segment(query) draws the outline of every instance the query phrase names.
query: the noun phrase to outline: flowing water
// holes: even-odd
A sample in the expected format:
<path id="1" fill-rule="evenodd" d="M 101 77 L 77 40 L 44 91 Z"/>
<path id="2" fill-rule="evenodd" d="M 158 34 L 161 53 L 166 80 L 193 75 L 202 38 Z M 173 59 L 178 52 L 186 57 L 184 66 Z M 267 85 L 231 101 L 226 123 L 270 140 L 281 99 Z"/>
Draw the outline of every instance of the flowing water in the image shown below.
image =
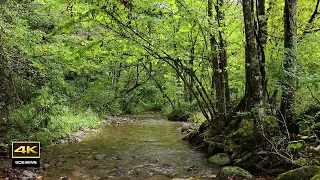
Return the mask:
<path id="1" fill-rule="evenodd" d="M 44 162 L 49 162 L 50 167 L 40 175 L 45 179 L 59 179 L 64 176 L 68 176 L 74 180 L 77 179 L 161 179 L 188 178 L 192 177 L 200 179 L 210 179 L 216 171 L 210 165 L 205 154 L 200 152 L 182 140 L 184 135 L 178 132 L 177 128 L 181 127 L 181 123 L 167 121 L 164 117 L 157 115 L 144 115 L 132 116 L 137 120 L 132 123 L 127 123 L 116 125 L 105 126 L 100 129 L 100 133 L 85 136 L 80 143 L 54 145 L 44 150 L 41 156 Z M 105 154 L 105 158 L 101 160 L 95 160 L 96 155 L 102 155 Z"/>

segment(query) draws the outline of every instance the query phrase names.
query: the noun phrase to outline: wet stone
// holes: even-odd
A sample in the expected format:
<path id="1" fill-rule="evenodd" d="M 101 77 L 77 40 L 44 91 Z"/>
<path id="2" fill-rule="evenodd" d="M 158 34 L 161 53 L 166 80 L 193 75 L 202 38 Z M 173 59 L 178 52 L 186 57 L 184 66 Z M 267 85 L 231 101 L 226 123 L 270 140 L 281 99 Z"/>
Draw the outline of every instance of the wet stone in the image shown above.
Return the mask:
<path id="1" fill-rule="evenodd" d="M 100 154 L 96 155 L 94 159 L 97 160 L 104 160 L 104 159 L 106 156 L 106 154 Z"/>

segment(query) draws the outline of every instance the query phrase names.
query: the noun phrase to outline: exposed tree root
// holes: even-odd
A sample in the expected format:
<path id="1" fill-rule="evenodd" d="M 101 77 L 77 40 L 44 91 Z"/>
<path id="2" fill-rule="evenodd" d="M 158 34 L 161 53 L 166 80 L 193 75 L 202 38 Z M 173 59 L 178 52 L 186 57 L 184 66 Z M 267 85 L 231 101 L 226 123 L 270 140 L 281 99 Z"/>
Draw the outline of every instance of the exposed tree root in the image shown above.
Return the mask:
<path id="1" fill-rule="evenodd" d="M 200 132 L 201 131 L 189 133 L 184 139 L 192 143 L 202 147 L 206 148 L 209 155 L 211 155 L 222 152 L 229 154 L 233 165 L 238 166 L 247 170 L 253 174 L 277 175 L 286 171 L 293 168 L 294 166 L 280 156 L 275 153 L 269 152 L 272 148 L 272 144 L 265 142 L 260 145 L 261 146 L 256 146 L 250 137 L 246 139 L 241 140 L 241 143 L 234 147 L 231 147 L 233 144 L 229 142 L 235 142 L 234 137 L 230 135 L 228 136 L 222 134 L 218 135 L 216 133 L 214 137 L 208 137 L 205 135 L 212 135 L 210 128 L 206 127 L 208 128 L 204 131 Z"/>

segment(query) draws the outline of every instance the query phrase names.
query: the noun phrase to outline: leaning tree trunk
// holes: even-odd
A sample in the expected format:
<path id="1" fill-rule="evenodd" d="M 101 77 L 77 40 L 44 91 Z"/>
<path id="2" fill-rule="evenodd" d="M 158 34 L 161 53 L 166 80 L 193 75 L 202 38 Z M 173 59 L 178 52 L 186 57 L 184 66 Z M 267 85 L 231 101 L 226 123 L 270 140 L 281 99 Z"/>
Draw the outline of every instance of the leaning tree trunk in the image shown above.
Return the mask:
<path id="1" fill-rule="evenodd" d="M 295 76 L 296 70 L 297 36 L 296 12 L 297 6 L 297 0 L 285 0 L 284 17 L 284 70 L 284 78 L 282 82 L 282 94 L 281 99 L 280 112 L 279 116 L 283 123 L 282 130 L 287 130 L 291 133 L 298 134 L 298 128 L 297 124 L 293 120 L 293 114 L 294 96 L 294 92 L 296 88 L 296 80 Z"/>
<path id="2" fill-rule="evenodd" d="M 252 0 L 243 0 L 243 9 L 245 29 L 246 43 L 245 53 L 245 57 L 246 87 L 246 92 L 245 96 L 246 96 L 247 103 L 246 103 L 248 107 L 252 112 L 254 120 L 256 143 L 260 143 L 263 136 L 263 132 L 264 111 L 263 107 L 262 86 L 260 64 L 258 56 L 258 52 L 256 38 L 255 34 L 254 13 L 254 5 Z"/>

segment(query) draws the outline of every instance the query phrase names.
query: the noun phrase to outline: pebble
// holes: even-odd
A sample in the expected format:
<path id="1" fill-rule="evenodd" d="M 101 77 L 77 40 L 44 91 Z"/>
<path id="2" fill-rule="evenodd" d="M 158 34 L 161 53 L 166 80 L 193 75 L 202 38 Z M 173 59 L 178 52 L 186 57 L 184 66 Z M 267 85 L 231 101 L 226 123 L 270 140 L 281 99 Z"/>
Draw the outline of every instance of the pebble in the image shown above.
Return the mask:
<path id="1" fill-rule="evenodd" d="M 106 156 L 106 154 L 99 154 L 101 155 L 96 155 L 95 158 L 95 160 L 104 160 L 104 159 Z"/>

